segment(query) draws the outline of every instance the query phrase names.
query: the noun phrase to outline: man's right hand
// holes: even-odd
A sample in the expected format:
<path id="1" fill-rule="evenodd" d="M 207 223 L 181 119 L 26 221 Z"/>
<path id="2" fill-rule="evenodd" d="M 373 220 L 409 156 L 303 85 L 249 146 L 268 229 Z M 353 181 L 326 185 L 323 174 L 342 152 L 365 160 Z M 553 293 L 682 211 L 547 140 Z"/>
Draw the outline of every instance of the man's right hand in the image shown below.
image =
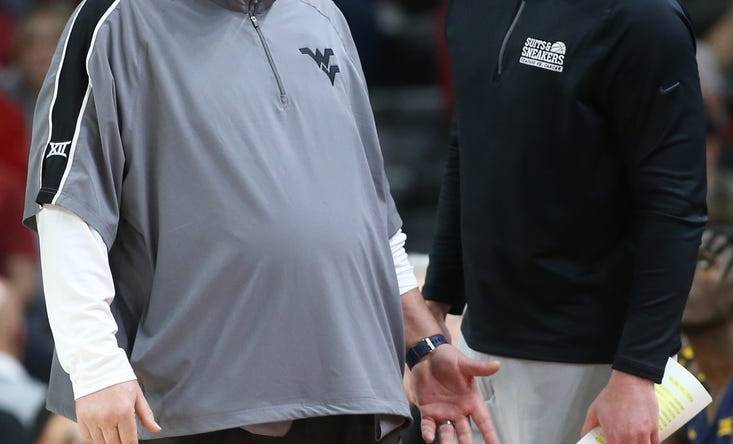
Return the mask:
<path id="1" fill-rule="evenodd" d="M 137 381 L 130 381 L 109 387 L 78 399 L 76 403 L 77 420 L 84 438 L 97 444 L 138 444 L 136 416 L 140 418 L 142 426 L 152 433 L 159 433 L 162 429 L 155 421 L 153 413 L 148 404 Z"/>

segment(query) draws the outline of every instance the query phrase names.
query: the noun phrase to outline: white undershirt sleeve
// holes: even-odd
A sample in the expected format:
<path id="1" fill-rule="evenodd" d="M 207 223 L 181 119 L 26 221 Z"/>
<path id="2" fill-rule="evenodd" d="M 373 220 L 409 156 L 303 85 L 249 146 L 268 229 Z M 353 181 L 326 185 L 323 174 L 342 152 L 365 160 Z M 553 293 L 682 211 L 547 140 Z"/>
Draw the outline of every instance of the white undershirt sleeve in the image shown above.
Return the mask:
<path id="1" fill-rule="evenodd" d="M 418 283 L 414 273 L 414 269 L 410 262 L 407 254 L 405 248 L 407 237 L 401 229 L 389 240 L 398 281 L 399 291 L 401 295 L 418 287 Z"/>
<path id="2" fill-rule="evenodd" d="M 100 235 L 79 217 L 59 206 L 45 205 L 37 217 L 44 288 L 49 320 L 55 341 L 56 351 L 62 368 L 70 375 L 76 399 L 116 384 L 137 379 L 124 351 L 119 347 L 116 339 L 117 325 L 109 307 L 116 293 L 109 264 L 107 248 Z"/>

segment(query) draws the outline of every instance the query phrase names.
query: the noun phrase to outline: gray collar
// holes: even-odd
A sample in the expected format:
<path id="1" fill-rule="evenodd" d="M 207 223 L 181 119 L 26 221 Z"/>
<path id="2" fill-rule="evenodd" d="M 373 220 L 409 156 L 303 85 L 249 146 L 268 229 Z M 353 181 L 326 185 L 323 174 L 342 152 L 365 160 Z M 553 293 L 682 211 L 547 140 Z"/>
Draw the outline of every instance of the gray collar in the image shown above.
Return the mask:
<path id="1" fill-rule="evenodd" d="M 211 0 L 214 2 L 226 8 L 237 12 L 248 13 L 252 12 L 256 15 L 262 15 L 268 12 L 276 0 Z"/>

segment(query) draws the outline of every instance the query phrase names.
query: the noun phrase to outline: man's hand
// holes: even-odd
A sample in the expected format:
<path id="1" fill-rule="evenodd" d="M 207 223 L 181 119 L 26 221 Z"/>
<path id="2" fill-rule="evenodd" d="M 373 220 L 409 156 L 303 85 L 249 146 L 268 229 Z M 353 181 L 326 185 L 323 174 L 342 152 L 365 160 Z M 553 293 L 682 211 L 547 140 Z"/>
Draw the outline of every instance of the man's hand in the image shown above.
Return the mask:
<path id="1" fill-rule="evenodd" d="M 412 383 L 416 401 L 422 416 L 421 428 L 423 439 L 429 443 L 434 442 L 437 430 L 441 444 L 453 444 L 457 435 L 459 444 L 472 444 L 472 433 L 469 418 L 473 420 L 481 433 L 486 444 L 499 444 L 489 412 L 476 386 L 474 378 L 491 376 L 499 370 L 499 362 L 482 362 L 469 359 L 451 345 L 444 345 L 439 347 L 423 361 L 417 364 L 412 371 Z M 452 425 L 445 423 L 451 421 Z"/>
<path id="2" fill-rule="evenodd" d="M 140 418 L 142 426 L 154 434 L 162 430 L 155 420 L 152 411 L 144 397 L 137 380 L 115 385 L 81 398 L 76 401 L 77 420 L 84 438 L 98 444 L 138 444 L 138 439 L 136 421 L 136 415 Z"/>
<path id="3" fill-rule="evenodd" d="M 659 409 L 653 382 L 649 380 L 614 370 L 608 384 L 596 399 L 589 409 L 584 427 L 581 436 L 585 436 L 589 432 L 598 426 L 602 428 L 607 440 L 608 444 L 659 444 L 658 426 L 659 422 Z"/>
<path id="4" fill-rule="evenodd" d="M 415 402 L 421 411 L 422 419 L 421 429 L 424 440 L 431 444 L 435 439 L 437 431 L 442 444 L 453 444 L 457 435 L 460 444 L 472 444 L 472 432 L 469 418 L 473 419 L 483 437 L 486 444 L 499 444 L 490 415 L 475 382 L 475 377 L 490 376 L 498 371 L 500 365 L 496 362 L 482 362 L 469 359 L 449 343 L 439 347 L 412 369 L 411 382 Z M 419 291 L 413 290 L 402 295 L 403 312 L 405 320 L 405 336 L 408 347 L 417 343 L 421 338 L 430 337 L 445 328 L 445 314 L 448 308 L 435 305 L 429 309 Z M 449 420 L 452 424 L 445 424 Z"/>

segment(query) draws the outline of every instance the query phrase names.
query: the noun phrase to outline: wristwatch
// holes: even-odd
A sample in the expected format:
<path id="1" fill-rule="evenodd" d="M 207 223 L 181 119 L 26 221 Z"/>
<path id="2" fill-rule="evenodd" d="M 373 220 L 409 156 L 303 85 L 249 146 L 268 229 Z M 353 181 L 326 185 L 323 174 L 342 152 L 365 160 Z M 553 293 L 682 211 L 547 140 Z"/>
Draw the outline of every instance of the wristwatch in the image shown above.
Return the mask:
<path id="1" fill-rule="evenodd" d="M 407 351 L 406 360 L 410 370 L 427 356 L 440 346 L 450 343 L 444 335 L 440 334 L 421 339 L 416 345 Z"/>

